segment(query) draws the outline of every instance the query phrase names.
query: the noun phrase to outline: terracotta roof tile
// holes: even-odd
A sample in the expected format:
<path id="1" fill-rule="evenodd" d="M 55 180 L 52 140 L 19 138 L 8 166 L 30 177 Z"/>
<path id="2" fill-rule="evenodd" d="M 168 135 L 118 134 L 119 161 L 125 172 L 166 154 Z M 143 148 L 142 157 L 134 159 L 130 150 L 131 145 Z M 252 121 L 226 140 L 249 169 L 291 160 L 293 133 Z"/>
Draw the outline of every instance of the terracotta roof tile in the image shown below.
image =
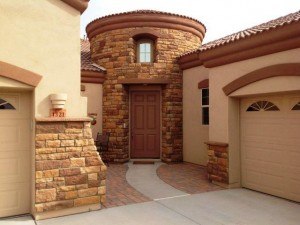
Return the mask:
<path id="1" fill-rule="evenodd" d="M 105 70 L 103 69 L 101 69 L 97 66 L 93 65 L 93 63 L 91 59 L 90 52 L 90 42 L 87 40 L 85 40 L 81 39 L 81 70 L 89 71 L 100 72 L 105 72 Z"/>
<path id="2" fill-rule="evenodd" d="M 202 52 L 232 43 L 237 41 L 251 37 L 260 33 L 262 33 L 271 30 L 277 29 L 277 28 L 285 26 L 292 23 L 299 22 L 300 22 L 300 11 L 296 11 L 298 12 L 292 13 L 287 15 L 270 21 L 253 27 L 233 34 L 227 36 L 208 43 L 203 45 L 198 49 L 197 50 L 185 53 L 183 56 L 198 52 Z"/>
<path id="3" fill-rule="evenodd" d="M 108 18 L 120 15 L 126 15 L 138 13 L 139 14 L 159 14 L 173 16 L 189 19 L 201 24 L 204 28 L 206 32 L 206 28 L 204 24 L 198 20 L 191 17 L 186 16 L 173 13 L 164 12 L 160 11 L 152 10 L 133 10 L 135 11 L 124 12 L 112 14 L 101 17 L 94 20 L 90 22 L 87 26 L 87 27 L 92 23 L 95 21 L 106 18 Z"/>

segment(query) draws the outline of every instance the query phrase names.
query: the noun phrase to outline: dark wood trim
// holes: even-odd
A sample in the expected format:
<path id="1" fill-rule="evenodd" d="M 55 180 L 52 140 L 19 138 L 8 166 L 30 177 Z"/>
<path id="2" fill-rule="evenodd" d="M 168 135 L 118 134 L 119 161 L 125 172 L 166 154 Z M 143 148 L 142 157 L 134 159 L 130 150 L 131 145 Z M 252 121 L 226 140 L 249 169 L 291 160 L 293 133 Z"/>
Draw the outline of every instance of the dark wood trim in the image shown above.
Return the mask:
<path id="1" fill-rule="evenodd" d="M 120 79 L 118 80 L 118 84 L 167 84 L 171 83 L 171 81 L 167 79 L 157 78 L 148 79 L 132 78 L 126 78 L 124 79 Z"/>
<path id="2" fill-rule="evenodd" d="M 228 143 L 218 142 L 210 141 L 206 141 L 208 142 L 203 142 L 206 144 L 210 146 L 214 146 L 227 147 L 229 146 Z"/>
<path id="3" fill-rule="evenodd" d="M 209 79 L 205 79 L 201 81 L 198 83 L 198 89 L 204 89 L 209 87 Z"/>
<path id="4" fill-rule="evenodd" d="M 138 13 L 120 15 L 116 15 L 108 17 L 101 18 L 91 22 L 86 29 L 88 36 L 90 40 L 98 34 L 117 29 L 120 29 L 136 27 L 155 27 L 173 29 L 180 30 L 191 33 L 199 37 L 202 42 L 205 34 L 205 28 L 202 24 L 191 19 L 177 16 L 173 15 L 164 14 L 142 13 Z"/>
<path id="5" fill-rule="evenodd" d="M 78 10 L 78 12 L 79 10 L 81 14 L 86 10 L 88 6 L 89 0 L 61 0 L 64 2 L 74 8 Z"/>
<path id="6" fill-rule="evenodd" d="M 35 87 L 38 85 L 42 78 L 42 76 L 33 72 L 30 71 L 11 64 L 0 61 L 0 76 L 2 76 L 19 82 Z"/>
<path id="7" fill-rule="evenodd" d="M 201 52 L 196 52 L 180 57 L 178 60 L 180 67 L 183 70 L 203 65 L 207 68 L 211 68 L 228 64 L 261 56 L 267 55 L 292 49 L 299 48 L 300 46 L 300 22 L 295 23 L 291 24 L 275 29 L 271 29 L 265 32 L 257 34 L 248 38 L 238 40 L 229 44 L 205 50 Z"/>
<path id="8" fill-rule="evenodd" d="M 81 83 L 92 83 L 103 84 L 104 80 L 105 82 L 106 77 L 105 73 L 101 72 L 90 71 L 82 70 L 81 73 Z"/>
<path id="9" fill-rule="evenodd" d="M 225 86 L 223 88 L 224 93 L 228 96 L 228 95 L 237 90 L 247 85 L 255 82 L 261 80 L 268 78 L 279 76 L 300 76 L 300 63 L 288 63 L 286 64 L 279 64 L 266 67 L 253 71 L 243 76 L 236 79 Z"/>

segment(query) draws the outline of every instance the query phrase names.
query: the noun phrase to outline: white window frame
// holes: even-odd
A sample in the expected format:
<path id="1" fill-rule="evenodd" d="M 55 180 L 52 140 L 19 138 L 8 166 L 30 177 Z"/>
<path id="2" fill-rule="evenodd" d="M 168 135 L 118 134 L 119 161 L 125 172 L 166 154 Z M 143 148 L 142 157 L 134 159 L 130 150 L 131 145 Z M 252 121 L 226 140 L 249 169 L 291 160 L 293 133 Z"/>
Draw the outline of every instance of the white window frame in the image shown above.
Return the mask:
<path id="1" fill-rule="evenodd" d="M 208 108 L 208 114 L 209 112 L 209 104 L 207 105 L 203 105 L 203 90 L 208 90 L 208 102 L 209 100 L 209 88 L 204 88 L 200 89 L 201 91 L 201 116 L 202 116 L 201 120 L 201 124 L 205 126 L 208 126 L 209 124 L 209 115 L 208 118 L 208 123 L 204 123 L 204 117 L 203 110 L 204 108 Z"/>
<path id="2" fill-rule="evenodd" d="M 137 41 L 137 53 L 136 51 L 137 57 L 137 62 L 140 63 L 153 63 L 154 61 L 154 42 L 150 39 L 141 39 Z M 141 44 L 150 44 L 150 51 L 149 53 L 150 57 L 150 61 L 148 62 L 141 62 L 140 59 L 141 50 L 140 47 Z M 147 53 L 149 52 L 144 52 Z"/>

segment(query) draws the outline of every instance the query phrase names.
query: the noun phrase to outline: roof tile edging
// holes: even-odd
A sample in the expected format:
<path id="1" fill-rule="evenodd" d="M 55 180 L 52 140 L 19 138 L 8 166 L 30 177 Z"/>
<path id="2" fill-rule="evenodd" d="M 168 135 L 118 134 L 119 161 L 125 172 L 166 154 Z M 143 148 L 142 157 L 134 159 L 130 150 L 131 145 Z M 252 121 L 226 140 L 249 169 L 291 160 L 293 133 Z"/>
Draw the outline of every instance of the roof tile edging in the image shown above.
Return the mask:
<path id="1" fill-rule="evenodd" d="M 270 21 L 256 26 L 227 36 L 205 44 L 198 49 L 193 51 L 188 52 L 178 57 L 178 61 L 182 69 L 186 69 L 205 64 L 206 59 L 204 55 L 208 55 L 206 54 L 209 53 L 209 61 L 213 60 L 212 56 L 212 52 L 216 51 L 221 48 L 224 50 L 225 47 L 228 50 L 234 44 L 238 44 L 242 41 L 246 41 L 250 42 L 255 37 L 259 37 L 263 38 L 262 34 L 267 33 L 273 32 L 281 28 L 282 29 L 288 27 L 288 25 L 292 26 L 300 22 L 300 11 L 297 12 L 289 14 Z M 294 29 L 292 36 L 300 36 L 300 31 L 298 35 L 296 34 L 298 29 Z M 249 32 L 249 36 L 239 36 L 240 34 L 245 32 Z M 220 57 L 223 57 L 234 52 L 229 52 Z M 288 46 L 293 47 L 292 45 L 286 42 L 285 45 Z M 297 47 L 299 44 L 293 44 Z M 219 65 L 223 65 L 228 63 L 219 64 Z M 214 58 L 218 58 L 221 56 L 217 56 Z M 250 30 L 256 30 L 255 32 Z M 277 40 L 278 43 L 281 40 Z M 265 55 L 261 54 L 257 56 Z M 210 61 L 209 64 L 213 64 Z M 210 68 L 215 66 L 209 66 Z M 271 54 L 270 52 L 266 54 Z"/>

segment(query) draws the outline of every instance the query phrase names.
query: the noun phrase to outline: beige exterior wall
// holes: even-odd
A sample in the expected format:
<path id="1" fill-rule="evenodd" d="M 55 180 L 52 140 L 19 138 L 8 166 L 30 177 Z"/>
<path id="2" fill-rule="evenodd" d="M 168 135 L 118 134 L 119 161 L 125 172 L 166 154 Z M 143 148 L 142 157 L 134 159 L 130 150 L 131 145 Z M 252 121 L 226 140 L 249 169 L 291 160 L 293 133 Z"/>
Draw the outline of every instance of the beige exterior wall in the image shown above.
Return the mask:
<path id="1" fill-rule="evenodd" d="M 103 91 L 102 84 L 85 83 L 81 83 L 85 86 L 85 91 L 82 91 L 82 96 L 87 97 L 87 101 L 88 105 L 87 106 L 87 110 L 88 114 L 93 113 L 93 114 L 97 114 L 96 121 L 97 119 L 97 123 L 96 125 L 92 125 L 93 138 L 96 139 L 97 135 L 98 132 L 102 132 L 102 102 Z"/>
<path id="2" fill-rule="evenodd" d="M 25 90 L 29 90 L 33 89 L 33 87 L 29 85 L 22 83 L 19 82 L 8 78 L 2 77 L 0 75 L 0 87 L 1 91 L 3 89 L 16 89 L 16 88 Z"/>
<path id="3" fill-rule="evenodd" d="M 211 141 L 224 142 L 229 144 L 229 183 L 232 185 L 240 185 L 240 160 L 239 137 L 239 99 L 229 98 L 225 95 L 222 89 L 223 87 L 232 81 L 248 73 L 261 68 L 272 65 L 286 63 L 300 63 L 299 53 L 300 55 L 300 48 L 291 50 L 243 61 L 230 64 L 210 69 L 209 75 L 210 83 L 210 119 L 209 140 Z M 295 85 L 299 84 L 299 78 L 291 77 L 276 77 L 260 81 L 245 87 L 232 93 L 232 96 L 274 93 L 284 91 L 292 91 L 297 90 L 297 86 Z"/>
<path id="4" fill-rule="evenodd" d="M 295 76 L 287 77 L 280 76 L 276 77 L 273 77 L 258 81 L 254 83 L 248 85 L 237 90 L 230 94 L 231 97 L 238 96 L 260 95 L 267 94 L 265 93 L 282 92 L 288 92 L 299 91 L 300 83 L 300 78 L 299 76 Z"/>
<path id="5" fill-rule="evenodd" d="M 61 1 L 55 0 L 45 0 L 41 1 L 31 0 L 22 1 L 16 0 L 5 0 L 0 2 L 0 34 L 1 38 L 0 47 L 0 60 L 36 73 L 44 77 L 35 90 L 35 116 L 40 117 L 45 117 L 49 116 L 50 102 L 49 95 L 53 93 L 68 93 L 68 99 L 66 104 L 67 114 L 68 117 L 81 117 L 86 115 L 86 109 L 85 100 L 80 97 L 80 42 L 79 38 L 80 20 L 80 12 Z"/>
<path id="6" fill-rule="evenodd" d="M 300 90 L 300 77 L 273 77 L 250 84 L 234 92 L 228 98 L 224 93 L 222 89 L 225 85 L 238 78 L 251 72 L 261 68 L 273 65 L 287 63 L 300 63 L 300 48 L 251 59 L 209 69 L 208 72 L 201 66 L 183 71 L 184 83 L 183 99 L 184 111 L 183 127 L 184 137 L 184 160 L 192 162 L 193 157 L 198 157 L 197 149 L 205 148 L 199 144 L 204 142 L 205 135 L 202 141 L 200 136 L 205 133 L 205 128 L 201 126 L 200 108 L 201 104 L 200 99 L 200 93 L 196 91 L 198 78 L 205 78 L 207 72 L 209 75 L 210 99 L 210 123 L 208 131 L 209 133 L 209 141 L 225 143 L 229 143 L 229 182 L 230 186 L 240 186 L 240 150 L 239 135 L 240 124 L 239 120 L 240 98 L 246 96 L 273 94 L 284 92 L 292 92 Z M 200 164 L 205 160 L 205 156 L 201 156 Z"/>
<path id="7" fill-rule="evenodd" d="M 32 95 L 33 108 L 32 119 L 35 117 L 48 117 L 51 105 L 49 95 L 53 93 L 68 93 L 68 99 L 66 103 L 67 117 L 81 117 L 86 116 L 87 108 L 86 98 L 81 97 L 80 92 L 80 41 L 79 37 L 80 23 L 80 12 L 59 0 L 28 0 L 24 1 L 14 0 L 4 0 L 0 2 L 0 40 L 0 61 L 25 69 L 40 75 L 43 77 L 37 88 L 6 78 L 0 76 L 0 90 L 12 92 L 20 92 L 20 90 L 33 90 Z M 32 129 L 32 169 L 31 167 L 32 174 L 31 213 L 34 213 L 35 194 L 35 157 L 34 142 L 35 136 L 34 129 Z"/>
<path id="8" fill-rule="evenodd" d="M 202 125 L 202 119 L 201 96 L 201 91 L 198 87 L 198 83 L 203 80 L 208 78 L 208 69 L 201 67 L 188 69 L 183 72 L 183 159 L 184 161 L 202 165 L 206 166 L 207 160 L 208 159 L 207 152 L 207 146 L 204 142 L 208 141 L 209 125 Z"/>

